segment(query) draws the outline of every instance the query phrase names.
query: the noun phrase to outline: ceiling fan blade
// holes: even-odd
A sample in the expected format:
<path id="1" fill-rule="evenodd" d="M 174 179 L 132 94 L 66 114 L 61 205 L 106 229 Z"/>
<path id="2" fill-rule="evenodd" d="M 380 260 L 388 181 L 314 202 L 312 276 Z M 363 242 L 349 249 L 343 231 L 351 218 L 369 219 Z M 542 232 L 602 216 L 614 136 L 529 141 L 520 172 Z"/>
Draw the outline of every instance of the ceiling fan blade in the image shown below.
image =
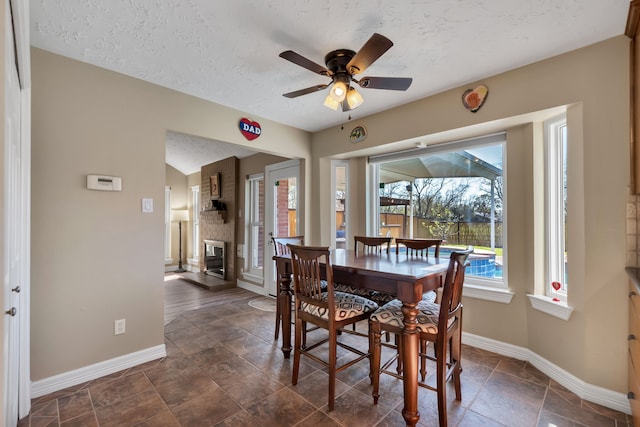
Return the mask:
<path id="1" fill-rule="evenodd" d="M 393 46 L 393 42 L 384 36 L 377 33 L 374 33 L 371 37 L 349 62 L 346 68 L 352 74 L 357 74 L 362 72 L 374 62 L 389 49 Z"/>
<path id="2" fill-rule="evenodd" d="M 299 90 L 283 94 L 283 96 L 289 98 L 293 98 L 311 93 L 322 90 L 329 86 L 329 84 L 324 84 L 322 85 L 318 85 Z"/>
<path id="3" fill-rule="evenodd" d="M 379 77 L 364 77 L 357 82 L 363 88 L 383 89 L 390 90 L 396 90 L 403 91 L 407 90 L 410 86 L 412 82 L 412 78 Z"/>
<path id="4" fill-rule="evenodd" d="M 279 54 L 280 57 L 309 70 L 315 73 L 328 76 L 331 74 L 328 69 L 310 60 L 291 50 L 287 50 Z"/>

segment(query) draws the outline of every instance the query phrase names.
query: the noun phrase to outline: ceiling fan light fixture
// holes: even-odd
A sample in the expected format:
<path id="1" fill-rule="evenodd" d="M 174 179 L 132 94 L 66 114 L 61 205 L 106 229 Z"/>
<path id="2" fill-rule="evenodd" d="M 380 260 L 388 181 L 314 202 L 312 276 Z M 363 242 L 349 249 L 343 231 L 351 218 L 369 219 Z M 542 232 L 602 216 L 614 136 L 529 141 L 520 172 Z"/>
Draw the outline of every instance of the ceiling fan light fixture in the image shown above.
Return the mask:
<path id="1" fill-rule="evenodd" d="M 329 94 L 333 99 L 339 103 L 343 101 L 345 98 L 347 94 L 347 86 L 344 81 L 338 80 L 333 85 L 331 89 Z"/>
<path id="2" fill-rule="evenodd" d="M 340 105 L 340 102 L 335 100 L 330 93 L 325 99 L 324 104 L 327 107 L 333 110 L 337 110 L 339 105 Z"/>
<path id="3" fill-rule="evenodd" d="M 354 88 L 353 87 L 349 87 L 346 97 L 347 103 L 350 109 L 352 110 L 360 106 L 364 101 L 362 97 L 358 91 Z"/>

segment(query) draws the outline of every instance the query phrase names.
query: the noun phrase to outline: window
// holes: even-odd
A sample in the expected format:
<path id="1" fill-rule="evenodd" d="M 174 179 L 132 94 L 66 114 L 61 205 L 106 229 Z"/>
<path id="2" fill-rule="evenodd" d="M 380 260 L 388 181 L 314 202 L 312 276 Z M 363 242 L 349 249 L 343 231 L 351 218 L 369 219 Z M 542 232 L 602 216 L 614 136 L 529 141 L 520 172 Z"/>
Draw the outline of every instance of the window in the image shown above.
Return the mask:
<path id="1" fill-rule="evenodd" d="M 165 246 L 164 250 L 165 264 L 170 264 L 174 261 L 171 258 L 171 209 L 170 205 L 171 193 L 171 186 L 165 186 L 165 236 Z"/>
<path id="2" fill-rule="evenodd" d="M 333 185 L 335 197 L 334 210 L 334 219 L 332 228 L 334 231 L 336 248 L 346 248 L 347 236 L 347 225 L 346 206 L 348 198 L 347 190 L 348 174 L 348 162 L 344 161 L 332 161 L 333 173 Z"/>
<path id="3" fill-rule="evenodd" d="M 196 261 L 199 259 L 200 242 L 199 237 L 199 228 L 200 206 L 200 186 L 191 186 L 192 196 L 192 246 L 193 260 Z"/>
<path id="4" fill-rule="evenodd" d="M 263 273 L 264 218 L 264 174 L 257 174 L 249 176 L 248 183 L 248 214 L 248 238 L 249 246 L 248 250 L 249 258 L 249 272 L 254 275 L 262 277 Z"/>
<path id="5" fill-rule="evenodd" d="M 370 157 L 369 162 L 375 166 L 371 176 L 379 181 L 371 186 L 377 188 L 377 215 L 370 227 L 374 234 L 411 238 L 439 238 L 445 240 L 439 256 L 446 258 L 451 250 L 472 245 L 475 249 L 467 269 L 465 283 L 485 287 L 506 289 L 505 277 L 507 253 L 504 243 L 505 217 L 505 176 L 504 172 L 506 139 L 503 133 L 472 139 L 435 145 L 392 154 Z"/>
<path id="6" fill-rule="evenodd" d="M 567 299 L 568 280 L 567 275 L 567 252 L 566 248 L 567 234 L 566 230 L 567 208 L 567 128 L 565 115 L 545 121 L 545 198 L 546 218 L 545 222 L 546 246 L 546 286 L 545 293 L 549 297 L 566 303 Z"/>

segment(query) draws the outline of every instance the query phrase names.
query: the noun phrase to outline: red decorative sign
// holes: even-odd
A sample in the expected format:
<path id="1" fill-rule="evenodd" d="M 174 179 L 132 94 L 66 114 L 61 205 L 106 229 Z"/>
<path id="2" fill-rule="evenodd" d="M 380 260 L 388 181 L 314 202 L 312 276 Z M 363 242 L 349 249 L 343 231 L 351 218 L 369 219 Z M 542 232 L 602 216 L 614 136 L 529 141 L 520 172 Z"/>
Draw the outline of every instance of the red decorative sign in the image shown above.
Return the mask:
<path id="1" fill-rule="evenodd" d="M 242 118 L 239 123 L 239 128 L 241 132 L 247 140 L 251 141 L 257 138 L 261 135 L 261 127 L 258 122 L 252 121 L 246 118 Z"/>

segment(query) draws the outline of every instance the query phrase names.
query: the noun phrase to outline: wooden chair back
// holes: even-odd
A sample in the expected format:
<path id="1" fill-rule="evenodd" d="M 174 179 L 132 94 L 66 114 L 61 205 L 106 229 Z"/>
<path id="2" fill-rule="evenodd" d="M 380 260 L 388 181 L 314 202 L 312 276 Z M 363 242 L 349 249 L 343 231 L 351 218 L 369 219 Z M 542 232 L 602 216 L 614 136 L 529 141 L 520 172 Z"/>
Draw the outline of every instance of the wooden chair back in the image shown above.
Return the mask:
<path id="1" fill-rule="evenodd" d="M 451 253 L 448 268 L 443 287 L 440 314 L 439 312 L 438 327 L 439 334 L 445 341 L 447 338 L 447 330 L 452 327 L 460 327 L 456 324 L 461 315 L 462 304 L 461 299 L 465 274 L 468 258 L 475 248 L 468 246 L 466 250 L 460 251 L 455 251 Z"/>
<path id="2" fill-rule="evenodd" d="M 332 314 L 335 310 L 333 290 L 333 271 L 330 256 L 330 251 L 328 247 L 317 247 L 288 244 L 288 248 L 291 254 L 291 258 L 293 274 L 293 285 L 296 304 L 296 311 L 297 315 L 304 314 L 299 312 L 302 304 L 310 304 L 330 313 L 328 317 L 330 322 L 336 317 Z M 326 281 L 328 292 L 328 298 L 324 299 L 322 281 L 324 277 Z"/>
<path id="3" fill-rule="evenodd" d="M 281 237 L 270 237 L 273 244 L 275 255 L 278 256 L 285 254 L 289 254 L 290 252 L 287 246 L 288 244 L 299 245 L 304 245 L 304 236 L 285 236 Z"/>
<path id="4" fill-rule="evenodd" d="M 407 256 L 428 256 L 428 249 L 431 247 L 435 247 L 435 259 L 439 258 L 440 251 L 440 247 L 443 241 L 442 239 L 406 239 L 396 238 L 396 252 L 399 256 L 399 250 L 401 246 L 405 246 Z"/>
<path id="5" fill-rule="evenodd" d="M 362 252 L 366 254 L 366 253 L 370 253 L 381 254 L 383 250 L 383 246 L 386 245 L 384 249 L 388 255 L 389 253 L 392 237 L 378 237 L 358 236 L 354 236 L 354 244 L 355 254 L 358 255 L 358 248 L 360 243 L 363 248 Z"/>

